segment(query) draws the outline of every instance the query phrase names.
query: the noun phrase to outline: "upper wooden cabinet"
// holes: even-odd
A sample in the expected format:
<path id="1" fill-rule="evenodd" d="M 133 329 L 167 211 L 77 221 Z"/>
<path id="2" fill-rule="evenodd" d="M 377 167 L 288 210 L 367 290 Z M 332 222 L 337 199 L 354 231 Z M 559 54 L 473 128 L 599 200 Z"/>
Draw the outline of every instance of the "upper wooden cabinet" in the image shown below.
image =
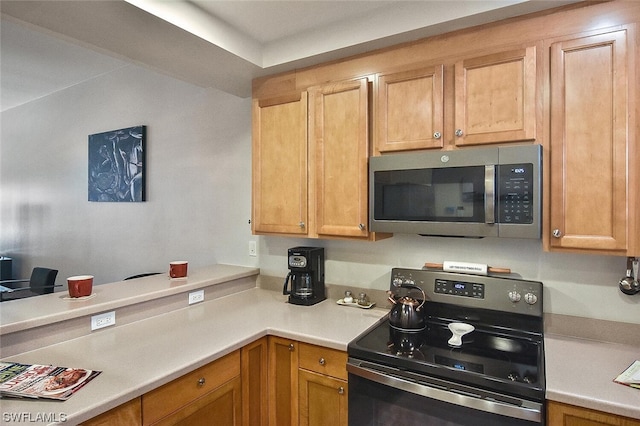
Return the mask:
<path id="1" fill-rule="evenodd" d="M 438 149 L 452 143 L 459 146 L 534 140 L 536 136 L 536 46 L 505 51 L 489 55 L 458 60 L 452 67 L 441 64 L 409 71 L 377 74 L 376 119 L 376 150 L 380 152 L 434 148 Z M 454 89 L 444 83 L 445 72 L 452 69 L 455 76 Z M 454 113 L 452 119 L 447 119 L 445 104 L 452 104 Z"/>
<path id="2" fill-rule="evenodd" d="M 315 202 L 315 233 L 324 236 L 339 236 L 368 238 L 368 158 L 369 154 L 368 109 L 368 83 L 366 78 L 357 80 L 319 86 L 309 89 L 310 141 L 310 146 L 312 150 L 311 165 L 314 171 L 312 178 L 314 193 L 312 198 Z"/>
<path id="3" fill-rule="evenodd" d="M 252 119 L 253 123 L 253 191 L 252 231 L 256 233 L 276 233 L 300 235 L 307 235 L 308 209 L 307 133 L 307 93 L 303 92 L 291 96 L 277 97 L 253 101 Z"/>
<path id="4" fill-rule="evenodd" d="M 455 64 L 455 144 L 459 146 L 532 140 L 536 139 L 536 48 L 532 46 L 524 49 L 503 52 L 481 57 L 462 60 Z"/>
<path id="5" fill-rule="evenodd" d="M 626 253 L 630 214 L 635 214 L 629 203 L 629 192 L 639 191 L 637 184 L 629 180 L 628 164 L 632 164 L 628 156 L 633 150 L 634 112 L 629 105 L 634 91 L 629 66 L 630 50 L 633 43 L 628 43 L 628 29 L 558 41 L 550 45 L 550 93 L 551 97 L 550 126 L 551 169 L 550 174 L 550 224 L 547 231 L 551 249 L 585 250 L 621 254 Z"/>
<path id="6" fill-rule="evenodd" d="M 369 84 L 367 78 L 358 79 L 315 86 L 293 97 L 280 97 L 253 100 L 253 208 L 252 231 L 257 234 L 276 234 L 311 237 L 373 239 L 376 235 L 368 232 L 368 158 L 370 153 L 369 140 Z"/>
<path id="7" fill-rule="evenodd" d="M 378 74 L 377 79 L 376 114 L 376 145 L 377 151 L 382 152 L 443 147 L 444 118 L 443 110 L 444 106 L 443 65 L 436 66 L 401 72 L 382 74 Z"/>

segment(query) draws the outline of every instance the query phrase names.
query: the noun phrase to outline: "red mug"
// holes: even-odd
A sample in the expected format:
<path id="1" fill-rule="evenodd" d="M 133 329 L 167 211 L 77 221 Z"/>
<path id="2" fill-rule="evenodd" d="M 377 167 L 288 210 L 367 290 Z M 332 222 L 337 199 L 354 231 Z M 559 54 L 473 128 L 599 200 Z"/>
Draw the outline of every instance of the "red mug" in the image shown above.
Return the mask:
<path id="1" fill-rule="evenodd" d="M 93 280 L 94 276 L 90 275 L 81 275 L 67 278 L 69 296 L 73 298 L 82 297 L 91 295 L 92 291 Z"/>
<path id="2" fill-rule="evenodd" d="M 169 276 L 172 278 L 183 278 L 187 277 L 188 263 L 187 261 L 175 261 L 171 262 L 170 261 Z"/>

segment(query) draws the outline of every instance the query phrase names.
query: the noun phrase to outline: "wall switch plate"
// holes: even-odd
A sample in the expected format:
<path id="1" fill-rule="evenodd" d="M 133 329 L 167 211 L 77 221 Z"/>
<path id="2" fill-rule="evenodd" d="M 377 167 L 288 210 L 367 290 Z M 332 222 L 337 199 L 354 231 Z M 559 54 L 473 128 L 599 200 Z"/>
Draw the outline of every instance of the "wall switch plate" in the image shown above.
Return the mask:
<path id="1" fill-rule="evenodd" d="M 194 291 L 189 293 L 188 302 L 189 305 L 201 302 L 205 301 L 204 300 L 204 290 L 197 290 L 199 291 Z"/>
<path id="2" fill-rule="evenodd" d="M 115 310 L 110 312 L 104 313 L 92 316 L 91 319 L 91 331 L 106 327 L 115 325 Z"/>
<path id="3" fill-rule="evenodd" d="M 256 257 L 257 255 L 257 245 L 256 241 L 249 241 L 249 256 Z"/>

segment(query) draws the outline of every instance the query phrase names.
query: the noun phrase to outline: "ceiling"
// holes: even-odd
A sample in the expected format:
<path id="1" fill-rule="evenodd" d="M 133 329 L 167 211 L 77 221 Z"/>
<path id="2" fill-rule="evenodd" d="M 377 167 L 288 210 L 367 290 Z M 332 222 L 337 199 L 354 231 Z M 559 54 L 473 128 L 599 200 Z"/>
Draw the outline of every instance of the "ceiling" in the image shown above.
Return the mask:
<path id="1" fill-rule="evenodd" d="M 235 0 L 93 0 L 89 1 L 41 0 L 0 0 L 2 19 L 0 39 L 0 104 L 2 111 L 9 109 L 132 63 L 147 67 L 201 87 L 218 89 L 242 97 L 250 97 L 253 78 L 341 58 L 433 35 L 572 3 L 578 0 L 423 0 L 419 1 L 397 0 L 376 1 L 362 0 L 315 1 Z"/>

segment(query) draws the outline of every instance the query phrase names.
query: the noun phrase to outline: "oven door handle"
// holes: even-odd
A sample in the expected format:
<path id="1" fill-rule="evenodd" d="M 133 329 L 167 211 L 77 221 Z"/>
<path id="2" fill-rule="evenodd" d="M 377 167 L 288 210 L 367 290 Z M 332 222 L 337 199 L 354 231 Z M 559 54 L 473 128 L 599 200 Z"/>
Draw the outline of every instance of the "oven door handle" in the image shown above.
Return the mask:
<path id="1" fill-rule="evenodd" d="M 499 401 L 484 399 L 478 396 L 471 396 L 457 392 L 453 390 L 440 389 L 423 383 L 419 383 L 402 378 L 383 373 L 364 367 L 350 363 L 348 363 L 347 368 L 348 372 L 363 378 L 369 380 L 398 389 L 444 402 L 475 409 L 494 414 L 502 415 L 513 418 L 536 422 L 542 422 L 542 404 L 530 403 L 531 407 L 519 406 Z"/>

